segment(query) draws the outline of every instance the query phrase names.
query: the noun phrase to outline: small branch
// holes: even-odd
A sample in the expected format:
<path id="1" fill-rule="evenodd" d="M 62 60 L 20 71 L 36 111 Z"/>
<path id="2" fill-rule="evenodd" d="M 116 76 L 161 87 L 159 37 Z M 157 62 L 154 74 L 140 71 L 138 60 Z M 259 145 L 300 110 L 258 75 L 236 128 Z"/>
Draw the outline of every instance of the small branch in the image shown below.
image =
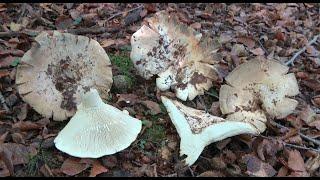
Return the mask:
<path id="1" fill-rule="evenodd" d="M 258 42 L 259 44 L 261 48 L 262 48 L 266 55 L 267 57 L 269 54 L 269 53 L 265 48 L 261 42 L 260 38 L 259 37 Z"/>
<path id="2" fill-rule="evenodd" d="M 294 65 L 293 63 L 298 56 L 306 50 L 306 48 L 316 42 L 318 37 L 320 36 L 320 34 L 319 34 L 315 36 L 314 36 L 312 40 L 308 42 L 309 43 L 305 46 L 294 55 L 290 60 L 285 63 L 285 65 Z"/>
<path id="3" fill-rule="evenodd" d="M 320 146 L 320 141 L 310 137 L 300 132 L 297 133 L 304 139 L 314 143 L 315 144 L 319 146 Z M 276 122 L 273 121 L 269 122 L 273 125 L 274 125 L 279 128 L 283 128 L 287 130 L 289 130 L 289 128 L 282 125 Z"/>
<path id="4" fill-rule="evenodd" d="M 291 147 L 299 149 L 308 150 L 314 151 L 320 153 L 320 150 L 312 148 L 301 146 L 287 143 L 283 142 L 282 143 L 286 146 Z"/>
<path id="5" fill-rule="evenodd" d="M 0 91 L 0 102 L 2 105 L 5 111 L 8 112 L 10 111 L 7 105 L 4 97 Z"/>
<path id="6" fill-rule="evenodd" d="M 83 34 L 101 34 L 107 32 L 111 33 L 118 32 L 122 27 L 113 28 L 97 27 L 91 27 L 89 28 L 79 28 L 75 29 L 57 30 L 58 31 L 62 31 L 78 35 Z M 27 29 L 21 32 L 15 32 L 11 31 L 7 32 L 0 32 L 0 38 L 9 38 L 22 35 L 23 34 L 25 34 L 29 36 L 34 37 L 41 33 L 43 31 L 39 31 L 29 30 Z M 52 30 L 47 30 L 50 31 L 54 31 Z"/>
<path id="7" fill-rule="evenodd" d="M 285 146 L 286 146 L 299 149 L 308 150 L 314 151 L 316 152 L 320 152 L 320 150 L 318 149 L 311 148 L 297 145 L 284 142 L 283 140 L 280 140 L 280 144 L 281 143 Z M 271 140 L 275 140 L 277 138 L 271 137 L 267 137 L 260 134 L 261 135 L 257 135 L 263 138 Z"/>
<path id="8" fill-rule="evenodd" d="M 139 6 L 128 11 L 125 11 L 117 13 L 108 18 L 107 21 L 109 21 L 116 17 L 121 15 L 125 13 L 125 12 L 129 13 L 136 10 L 141 8 L 142 7 L 144 6 L 142 5 Z"/>

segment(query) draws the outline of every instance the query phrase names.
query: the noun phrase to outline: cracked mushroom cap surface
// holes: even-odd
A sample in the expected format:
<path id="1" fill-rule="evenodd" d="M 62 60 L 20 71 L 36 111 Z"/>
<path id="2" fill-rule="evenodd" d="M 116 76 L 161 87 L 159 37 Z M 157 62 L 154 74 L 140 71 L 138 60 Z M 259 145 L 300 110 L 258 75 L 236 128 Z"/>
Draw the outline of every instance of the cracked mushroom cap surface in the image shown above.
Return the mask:
<path id="1" fill-rule="evenodd" d="M 249 122 L 248 119 L 238 118 L 238 116 L 242 117 L 241 114 L 235 114 L 227 119 L 220 118 L 212 115 L 204 111 L 195 109 L 188 107 L 177 101 L 169 99 L 162 95 L 161 99 L 169 114 L 170 118 L 176 129 L 179 135 L 180 139 L 180 156 L 187 155 L 187 156 L 184 160 L 186 165 L 190 166 L 196 161 L 205 147 L 210 144 L 214 142 L 222 140 L 229 137 L 241 134 L 258 134 L 265 130 L 265 124 L 266 118 L 263 113 L 250 113 L 246 114 L 252 118 Z"/>
<path id="2" fill-rule="evenodd" d="M 72 156 L 84 158 L 98 158 L 107 155 L 113 154 L 122 150 L 130 146 L 130 145 L 137 137 L 141 129 L 142 125 L 141 121 L 128 115 L 128 112 L 122 111 L 110 105 L 104 103 L 100 97 L 97 90 L 92 89 L 82 96 L 82 101 L 78 106 L 78 110 L 68 123 L 59 133 L 54 142 L 56 147 L 60 150 Z"/>
<path id="3" fill-rule="evenodd" d="M 179 23 L 175 16 L 162 11 L 160 11 L 150 18 L 146 20 L 146 24 L 142 26 L 139 30 L 132 35 L 131 40 L 132 51 L 131 52 L 130 57 L 139 74 L 146 79 L 150 79 L 153 75 L 158 75 L 156 82 L 158 88 L 163 91 L 173 88 L 176 92 L 177 97 L 182 100 L 193 100 L 197 95 L 201 95 L 212 86 L 212 81 L 219 79 L 215 65 L 218 63 L 217 48 L 217 43 L 213 40 L 206 37 L 202 37 L 202 34 L 197 32 L 189 26 Z"/>
<path id="4" fill-rule="evenodd" d="M 247 118 L 248 112 L 259 112 L 272 117 L 283 118 L 293 112 L 299 102 L 288 97 L 299 94 L 298 84 L 294 74 L 292 73 L 287 74 L 289 69 L 287 66 L 283 65 L 276 61 L 262 58 L 256 58 L 242 64 L 236 68 L 225 78 L 227 85 L 222 85 L 220 89 L 219 99 L 221 112 L 224 114 L 229 114 L 230 117 L 235 117 L 240 118 L 241 114 Z M 251 119 L 249 115 L 247 120 Z"/>
<path id="5" fill-rule="evenodd" d="M 43 32 L 36 37 L 37 46 L 35 46 L 25 53 L 21 60 L 21 62 L 18 66 L 16 76 L 16 83 L 18 86 L 18 91 L 23 100 L 28 103 L 40 114 L 48 118 L 59 121 L 64 120 L 74 115 L 77 106 L 80 102 L 80 95 L 87 91 L 93 87 L 98 90 L 102 97 L 106 98 L 112 84 L 112 75 L 111 64 L 108 56 L 104 50 L 97 41 L 84 36 L 79 36 L 66 33 L 61 33 L 57 31 L 53 31 L 53 33 L 47 32 Z"/>

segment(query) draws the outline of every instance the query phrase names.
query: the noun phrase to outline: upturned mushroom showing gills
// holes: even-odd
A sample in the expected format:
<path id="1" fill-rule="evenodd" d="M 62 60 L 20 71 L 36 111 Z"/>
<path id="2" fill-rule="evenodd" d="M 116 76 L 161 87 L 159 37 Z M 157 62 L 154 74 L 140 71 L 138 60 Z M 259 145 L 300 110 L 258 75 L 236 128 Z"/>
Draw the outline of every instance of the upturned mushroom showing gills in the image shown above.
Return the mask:
<path id="1" fill-rule="evenodd" d="M 60 150 L 72 156 L 84 158 L 98 158 L 107 155 L 113 154 L 126 148 L 136 139 L 141 129 L 142 124 L 141 121 L 130 116 L 126 113 L 110 105 L 104 103 L 100 97 L 97 90 L 92 89 L 82 96 L 82 102 L 78 105 L 76 114 L 75 114 L 64 128 L 54 140 L 55 146 Z"/>
<path id="2" fill-rule="evenodd" d="M 237 119 L 241 118 L 250 121 L 255 120 L 249 114 L 265 114 L 265 116 L 272 118 L 283 118 L 293 112 L 299 102 L 288 97 L 297 95 L 299 92 L 297 81 L 293 73 L 287 74 L 289 68 L 273 60 L 269 60 L 261 58 L 256 58 L 240 65 L 236 68 L 225 78 L 227 85 L 222 85 L 220 89 L 219 100 L 220 104 L 220 108 L 223 114 L 227 114 L 227 119 Z"/>
<path id="3" fill-rule="evenodd" d="M 187 156 L 184 160 L 186 165 L 191 166 L 198 158 L 205 147 L 210 144 L 214 142 L 222 140 L 229 137 L 237 135 L 246 133 L 251 134 L 258 134 L 264 131 L 266 127 L 265 124 L 266 119 L 264 114 L 249 113 L 248 116 L 252 116 L 255 121 L 246 121 L 245 119 L 241 119 L 226 120 L 222 118 L 214 116 L 205 112 L 205 111 L 195 109 L 188 107 L 177 101 L 168 99 L 162 95 L 161 99 L 169 114 L 170 118 L 174 125 L 179 135 L 180 139 L 180 156 L 186 155 Z"/>
<path id="4" fill-rule="evenodd" d="M 218 62 L 217 53 L 218 48 L 217 42 L 209 38 L 202 37 L 202 35 L 186 25 L 179 23 L 175 16 L 172 16 L 165 12 L 161 11 L 150 18 L 146 20 L 147 25 L 143 25 L 139 30 L 132 35 L 131 40 L 132 51 L 131 52 L 130 57 L 139 74 L 146 79 L 150 79 L 153 75 L 158 75 L 156 82 L 157 86 L 162 92 L 171 88 L 175 90 L 177 97 L 182 100 L 193 100 L 197 95 L 201 95 L 212 86 L 212 82 L 219 79 L 216 68 Z"/>

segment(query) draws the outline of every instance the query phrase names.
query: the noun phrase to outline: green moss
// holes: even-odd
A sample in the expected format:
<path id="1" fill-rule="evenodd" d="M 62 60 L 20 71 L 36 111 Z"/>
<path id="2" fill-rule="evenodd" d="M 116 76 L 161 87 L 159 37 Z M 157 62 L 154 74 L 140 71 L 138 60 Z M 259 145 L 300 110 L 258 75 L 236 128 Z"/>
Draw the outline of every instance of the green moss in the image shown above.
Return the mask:
<path id="1" fill-rule="evenodd" d="M 133 64 L 129 57 L 123 54 L 117 55 L 110 54 L 112 55 L 109 56 L 112 64 L 118 67 L 120 74 L 128 76 L 129 79 L 132 75 L 130 71 L 134 68 Z"/>
<path id="2" fill-rule="evenodd" d="M 145 134 L 148 141 L 149 141 L 153 142 L 157 144 L 161 143 L 161 142 L 165 137 L 166 136 L 165 132 L 165 128 L 163 126 L 155 124 L 154 124 L 149 128 L 147 129 Z"/>
<path id="3" fill-rule="evenodd" d="M 123 75 L 125 76 L 125 80 L 128 85 L 128 87 L 129 89 L 133 87 L 135 80 L 134 75 L 131 73 L 134 68 L 133 62 L 131 60 L 128 55 L 125 55 L 125 53 L 121 53 L 118 55 L 112 54 L 111 53 L 110 58 L 112 65 L 113 65 L 117 67 L 119 71 L 119 75 Z"/>
<path id="4" fill-rule="evenodd" d="M 40 146 L 40 149 L 37 155 L 30 157 L 28 164 L 25 167 L 25 171 L 27 176 L 38 176 L 40 175 L 39 170 L 40 169 L 42 165 L 47 164 L 51 169 L 60 167 L 60 164 L 57 159 L 52 152 L 44 149 L 43 150 Z"/>

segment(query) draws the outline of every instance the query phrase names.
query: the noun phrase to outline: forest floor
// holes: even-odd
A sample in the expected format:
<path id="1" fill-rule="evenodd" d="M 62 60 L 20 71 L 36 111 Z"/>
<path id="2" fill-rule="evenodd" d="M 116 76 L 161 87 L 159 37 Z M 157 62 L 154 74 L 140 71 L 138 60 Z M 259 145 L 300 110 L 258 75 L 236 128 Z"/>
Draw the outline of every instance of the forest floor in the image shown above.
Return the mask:
<path id="1" fill-rule="evenodd" d="M 0 4 L 0 90 L 1 94 L 0 115 L 0 176 L 172 176 L 320 176 L 320 38 L 312 44 L 308 44 L 320 31 L 320 4 L 298 4 L 294 3 L 284 4 L 168 4 L 79 4 L 75 3 L 59 4 L 46 3 L 34 4 Z M 218 38 L 221 45 L 219 52 L 222 57 L 220 64 L 222 68 L 220 73 L 225 76 L 240 64 L 256 56 L 260 56 L 286 63 L 300 50 L 304 50 L 294 59 L 294 63 L 289 63 L 290 72 L 295 73 L 301 93 L 294 98 L 300 102 L 294 113 L 283 119 L 268 120 L 267 130 L 258 136 L 244 135 L 235 136 L 209 145 L 204 150 L 196 163 L 189 167 L 181 167 L 179 155 L 179 137 L 159 97 L 160 92 L 156 89 L 155 78 L 145 80 L 137 74 L 129 57 L 131 48 L 130 43 L 131 35 L 139 29 L 144 19 L 161 10 L 175 12 L 181 22 L 187 24 L 203 34 Z M 23 101 L 17 91 L 15 81 L 16 68 L 23 54 L 30 49 L 37 34 L 45 30 L 65 30 L 70 33 L 87 36 L 98 41 L 108 54 L 112 63 L 113 76 L 124 76 L 125 82 L 114 82 L 108 103 L 120 109 L 127 109 L 131 115 L 141 120 L 143 124 L 142 130 L 137 139 L 129 148 L 115 154 L 95 159 L 87 159 L 75 158 L 56 149 L 52 140 L 69 121 L 58 122 L 42 117 Z M 196 109 L 207 109 L 213 115 L 221 116 L 218 100 L 219 88 L 223 82 L 215 84 L 207 93 L 186 104 Z"/>

